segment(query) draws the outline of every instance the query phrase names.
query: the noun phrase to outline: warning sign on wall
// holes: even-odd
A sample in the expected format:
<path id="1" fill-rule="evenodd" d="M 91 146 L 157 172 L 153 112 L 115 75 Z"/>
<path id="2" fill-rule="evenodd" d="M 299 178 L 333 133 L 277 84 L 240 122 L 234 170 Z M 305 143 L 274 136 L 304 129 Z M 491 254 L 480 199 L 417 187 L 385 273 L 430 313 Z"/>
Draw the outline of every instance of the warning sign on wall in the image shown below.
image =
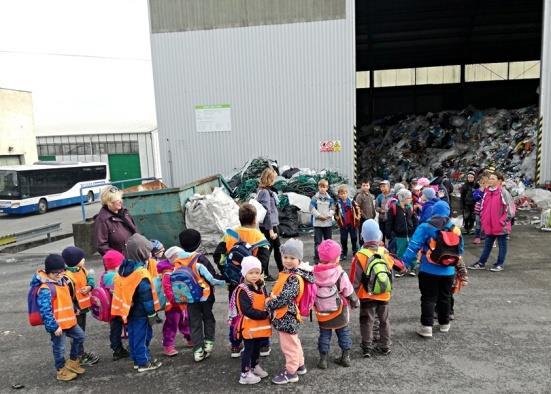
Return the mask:
<path id="1" fill-rule="evenodd" d="M 326 152 L 330 153 L 337 152 L 341 152 L 342 147 L 341 142 L 340 140 L 327 140 L 325 141 L 321 141 L 320 144 L 320 152 Z"/>

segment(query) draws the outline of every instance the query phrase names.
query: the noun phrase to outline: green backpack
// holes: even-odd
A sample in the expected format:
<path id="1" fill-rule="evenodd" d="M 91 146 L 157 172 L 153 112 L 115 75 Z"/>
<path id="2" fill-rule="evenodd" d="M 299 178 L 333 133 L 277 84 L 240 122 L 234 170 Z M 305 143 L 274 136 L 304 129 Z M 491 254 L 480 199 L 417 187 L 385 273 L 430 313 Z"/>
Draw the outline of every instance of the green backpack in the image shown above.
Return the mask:
<path id="1" fill-rule="evenodd" d="M 376 251 L 362 248 L 359 252 L 365 255 L 368 259 L 365 272 L 362 273 L 362 283 L 366 291 L 371 294 L 377 295 L 392 291 L 392 283 L 393 279 L 392 274 L 392 270 L 388 268 L 388 264 L 384 256 L 386 252 L 385 252 L 384 248 L 380 248 Z"/>

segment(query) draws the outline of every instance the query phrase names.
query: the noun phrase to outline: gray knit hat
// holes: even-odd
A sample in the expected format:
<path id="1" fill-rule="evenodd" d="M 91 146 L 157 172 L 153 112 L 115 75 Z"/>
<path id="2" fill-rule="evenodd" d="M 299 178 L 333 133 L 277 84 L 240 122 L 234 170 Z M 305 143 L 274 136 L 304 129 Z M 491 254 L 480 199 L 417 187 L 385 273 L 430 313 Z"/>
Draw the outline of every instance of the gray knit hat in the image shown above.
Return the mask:
<path id="1" fill-rule="evenodd" d="M 301 261 L 303 260 L 303 242 L 297 239 L 289 238 L 280 248 L 281 254 L 294 257 Z"/>
<path id="2" fill-rule="evenodd" d="M 152 248 L 152 243 L 147 239 L 139 233 L 135 233 L 128 239 L 126 248 L 127 250 L 127 257 L 132 260 L 142 262 L 146 262 L 150 255 Z"/>

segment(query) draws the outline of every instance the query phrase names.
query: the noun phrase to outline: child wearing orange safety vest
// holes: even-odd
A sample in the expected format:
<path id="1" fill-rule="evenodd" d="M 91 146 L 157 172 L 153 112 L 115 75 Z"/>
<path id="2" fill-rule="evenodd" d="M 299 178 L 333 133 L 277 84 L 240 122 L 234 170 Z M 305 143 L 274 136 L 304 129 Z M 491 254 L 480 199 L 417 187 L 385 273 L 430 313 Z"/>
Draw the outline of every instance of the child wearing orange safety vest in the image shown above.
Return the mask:
<path id="1" fill-rule="evenodd" d="M 65 262 L 66 266 L 65 276 L 69 279 L 68 283 L 72 298 L 75 306 L 77 322 L 83 331 L 86 331 L 86 317 L 91 307 L 90 295 L 92 290 L 95 286 L 95 281 L 93 271 L 88 272 L 85 266 L 85 254 L 83 250 L 73 246 L 64 249 L 61 254 Z M 96 364 L 99 360 L 99 356 L 91 352 L 85 352 L 83 347 L 80 351 L 80 359 L 81 365 L 88 366 Z"/>
<path id="2" fill-rule="evenodd" d="M 280 346 L 286 362 L 285 369 L 271 380 L 276 384 L 284 384 L 299 381 L 298 375 L 303 375 L 307 373 L 304 361 L 304 356 L 298 332 L 302 320 L 298 305 L 304 292 L 305 280 L 314 284 L 314 278 L 310 265 L 302 263 L 303 255 L 303 243 L 299 240 L 290 238 L 281 248 L 284 269 L 279 275 L 270 295 L 266 302 L 266 309 L 273 314 L 272 325 L 278 331 Z"/>
<path id="3" fill-rule="evenodd" d="M 162 364 L 151 356 L 148 348 L 153 334 L 152 325 L 157 322 L 157 311 L 161 308 L 153 285 L 151 276 L 146 267 L 147 261 L 150 257 L 152 248 L 151 242 L 136 232 L 127 241 L 126 258 L 119 268 L 118 274 L 115 278 L 111 310 L 111 316 L 119 316 L 127 325 L 129 346 L 135 369 L 139 372 L 145 372 L 159 368 Z"/>
<path id="4" fill-rule="evenodd" d="M 35 296 L 41 318 L 46 330 L 50 334 L 55 365 L 57 372 L 57 380 L 68 381 L 75 379 L 79 375 L 86 371 L 80 366 L 79 353 L 85 338 L 85 334 L 78 324 L 75 314 L 67 280 L 64 276 L 65 270 L 65 263 L 63 257 L 57 254 L 51 254 L 45 258 L 44 270 L 38 270 L 34 275 L 31 281 L 31 291 L 36 292 Z M 70 359 L 66 362 L 64 357 L 65 337 L 71 338 Z"/>
<path id="5" fill-rule="evenodd" d="M 244 343 L 244 348 L 241 354 L 241 372 L 239 384 L 255 384 L 261 381 L 261 379 L 267 377 L 268 373 L 260 366 L 258 362 L 262 345 L 271 337 L 272 331 L 268 312 L 266 311 L 265 304 L 267 294 L 262 277 L 262 266 L 260 261 L 254 256 L 245 256 L 241 263 L 241 272 L 243 279 L 243 283 L 239 284 L 235 290 L 230 303 L 230 310 L 235 305 L 235 313 L 238 317 L 238 323 L 235 328 L 238 337 L 242 338 Z"/>
<path id="6" fill-rule="evenodd" d="M 344 367 L 350 367 L 350 352 L 352 345 L 351 331 L 349 325 L 349 307 L 356 308 L 360 305 L 348 276 L 339 263 L 339 258 L 342 250 L 340 245 L 331 239 L 322 241 L 318 247 L 319 263 L 313 269 L 317 291 L 317 298 L 314 306 L 319 326 L 320 334 L 318 340 L 318 349 L 321 356 L 317 366 L 321 369 L 327 369 L 332 332 L 334 329 L 337 336 L 339 345 L 342 351 L 341 357 L 336 359 L 336 363 Z"/>
<path id="7" fill-rule="evenodd" d="M 387 249 L 382 244 L 383 235 L 380 230 L 379 225 L 372 219 L 368 219 L 362 226 L 362 237 L 364 244 L 353 260 L 350 271 L 350 277 L 352 281 L 354 289 L 360 301 L 360 319 L 361 345 L 363 356 L 367 358 L 371 357 L 374 350 L 384 355 L 388 355 L 390 352 L 391 341 L 390 334 L 389 303 L 391 296 L 390 291 L 379 294 L 372 294 L 367 291 L 364 285 L 364 278 L 368 265 L 369 258 L 374 254 L 378 254 L 383 257 L 387 265 L 389 271 L 391 272 L 394 263 Z M 374 323 L 377 316 L 379 323 L 379 347 L 373 348 L 374 334 Z"/>

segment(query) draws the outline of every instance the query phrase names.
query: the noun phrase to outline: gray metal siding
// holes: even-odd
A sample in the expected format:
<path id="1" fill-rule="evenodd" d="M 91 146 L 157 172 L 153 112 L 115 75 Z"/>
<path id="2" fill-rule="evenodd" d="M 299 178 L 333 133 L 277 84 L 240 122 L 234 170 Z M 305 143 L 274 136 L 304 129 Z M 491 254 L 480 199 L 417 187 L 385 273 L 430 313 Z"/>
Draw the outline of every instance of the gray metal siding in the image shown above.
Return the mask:
<path id="1" fill-rule="evenodd" d="M 352 0 L 347 0 L 347 19 L 342 20 L 177 33 L 152 34 L 152 57 L 162 168 L 168 182 L 178 185 L 216 173 L 226 174 L 241 166 L 249 159 L 260 155 L 276 159 L 281 163 L 304 167 L 337 169 L 353 178 L 353 127 L 355 123 L 355 63 L 354 18 Z M 194 105 L 230 103 L 232 110 L 232 132 L 196 133 Z M 344 149 L 339 153 L 319 153 L 319 141 L 340 139 Z M 172 159 L 173 181 L 169 179 L 170 170 L 169 155 Z"/>
<path id="2" fill-rule="evenodd" d="M 540 166 L 539 180 L 541 185 L 551 181 L 551 0 L 544 0 L 544 7 L 541 66 L 540 95 L 540 115 L 542 119 L 542 123 L 543 127 L 542 132 Z"/>
<path id="3" fill-rule="evenodd" d="M 152 33 L 160 33 L 238 27 L 305 22 L 338 19 L 344 19 L 346 15 L 346 0 L 149 0 L 151 28 Z"/>

